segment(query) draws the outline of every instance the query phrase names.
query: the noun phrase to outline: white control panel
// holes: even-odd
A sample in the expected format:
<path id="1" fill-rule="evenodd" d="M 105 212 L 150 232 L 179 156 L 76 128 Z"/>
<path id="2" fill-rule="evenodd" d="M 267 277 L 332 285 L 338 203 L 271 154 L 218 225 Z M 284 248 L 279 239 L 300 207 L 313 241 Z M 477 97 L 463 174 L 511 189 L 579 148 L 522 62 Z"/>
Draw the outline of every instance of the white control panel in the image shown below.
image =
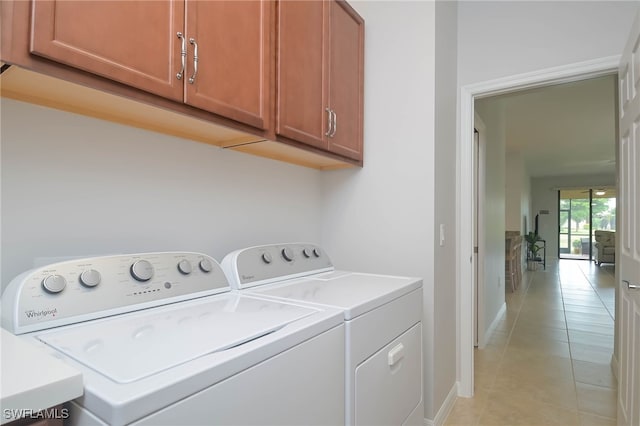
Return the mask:
<path id="1" fill-rule="evenodd" d="M 25 272 L 14 279 L 7 287 L 2 298 L 2 326 L 15 334 L 19 334 L 151 307 L 223 292 L 231 290 L 220 265 L 208 255 L 188 252 L 163 252 L 86 258 L 52 264 Z"/>
<path id="2" fill-rule="evenodd" d="M 310 243 L 288 243 L 252 247 L 235 251 L 225 256 L 221 264 L 233 287 L 239 289 L 252 287 L 283 279 L 299 277 L 316 273 L 330 271 L 334 269 L 330 259 L 320 247 Z"/>

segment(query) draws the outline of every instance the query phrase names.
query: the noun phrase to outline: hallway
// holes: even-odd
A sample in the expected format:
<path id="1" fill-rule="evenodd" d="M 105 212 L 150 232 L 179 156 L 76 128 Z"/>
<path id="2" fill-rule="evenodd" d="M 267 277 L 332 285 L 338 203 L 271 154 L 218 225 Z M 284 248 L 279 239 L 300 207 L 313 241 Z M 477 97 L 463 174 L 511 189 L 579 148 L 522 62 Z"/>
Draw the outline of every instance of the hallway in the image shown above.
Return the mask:
<path id="1" fill-rule="evenodd" d="M 595 266 L 593 262 L 570 260 L 548 262 L 546 271 L 526 272 L 521 287 L 514 293 L 506 293 L 507 311 L 485 349 L 475 351 L 475 398 L 459 398 L 444 425 L 616 425 L 616 380 L 612 373 L 610 365 L 614 342 L 614 315 L 615 285 L 613 265 Z"/>

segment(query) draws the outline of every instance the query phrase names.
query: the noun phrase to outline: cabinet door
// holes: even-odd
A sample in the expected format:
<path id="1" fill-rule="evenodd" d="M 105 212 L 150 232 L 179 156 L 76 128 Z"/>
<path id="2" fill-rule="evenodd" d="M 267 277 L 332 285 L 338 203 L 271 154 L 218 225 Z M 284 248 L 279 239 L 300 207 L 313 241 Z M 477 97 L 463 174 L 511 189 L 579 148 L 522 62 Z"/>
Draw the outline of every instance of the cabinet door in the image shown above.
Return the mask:
<path id="1" fill-rule="evenodd" d="M 278 13 L 278 32 L 277 109 L 276 134 L 320 148 L 326 149 L 325 133 L 328 127 L 327 122 L 328 114 L 324 111 L 328 105 L 326 95 L 327 74 L 325 69 L 326 47 L 323 36 L 328 26 L 328 13 L 322 1 L 280 1 Z"/>
<path id="2" fill-rule="evenodd" d="M 364 88 L 363 84 L 364 66 L 364 21 L 347 3 L 337 0 L 330 0 L 330 25 L 329 34 L 330 40 L 329 73 L 329 104 L 334 113 L 335 120 L 334 128 L 328 139 L 328 147 L 329 151 L 357 160 L 362 160 L 363 128 L 363 98 Z"/>
<path id="3" fill-rule="evenodd" d="M 188 69 L 185 103 L 263 129 L 267 128 L 269 117 L 269 105 L 271 42 L 274 2 L 267 0 L 244 0 L 210 1 L 186 0 L 187 23 L 186 32 L 189 40 L 193 39 L 195 43 L 189 44 Z M 196 43 L 198 51 L 197 72 L 194 68 L 194 58 Z M 189 78 L 195 74 L 195 80 L 191 83 Z"/>
<path id="4" fill-rule="evenodd" d="M 31 26 L 32 30 L 30 51 L 35 54 L 169 98 L 182 101 L 183 95 L 183 83 L 175 76 L 180 69 L 180 41 L 176 34 L 183 29 L 184 21 L 184 1 L 126 1 L 34 0 L 32 4 Z"/>

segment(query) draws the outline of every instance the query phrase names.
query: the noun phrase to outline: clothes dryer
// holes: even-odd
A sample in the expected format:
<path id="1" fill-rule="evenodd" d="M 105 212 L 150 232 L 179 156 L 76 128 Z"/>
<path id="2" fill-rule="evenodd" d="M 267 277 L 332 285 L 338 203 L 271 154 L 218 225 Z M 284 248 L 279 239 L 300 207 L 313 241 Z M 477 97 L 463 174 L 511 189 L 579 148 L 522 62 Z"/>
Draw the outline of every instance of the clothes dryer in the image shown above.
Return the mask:
<path id="1" fill-rule="evenodd" d="M 317 245 L 301 243 L 288 243 L 252 247 L 235 251 L 225 256 L 221 264 L 233 287 L 242 293 L 325 308 L 330 307 L 342 309 L 344 315 L 346 358 L 345 382 L 346 404 L 345 423 L 349 425 L 423 425 L 424 417 L 422 359 L 422 279 L 416 278 L 349 272 L 336 270 L 326 252 Z"/>

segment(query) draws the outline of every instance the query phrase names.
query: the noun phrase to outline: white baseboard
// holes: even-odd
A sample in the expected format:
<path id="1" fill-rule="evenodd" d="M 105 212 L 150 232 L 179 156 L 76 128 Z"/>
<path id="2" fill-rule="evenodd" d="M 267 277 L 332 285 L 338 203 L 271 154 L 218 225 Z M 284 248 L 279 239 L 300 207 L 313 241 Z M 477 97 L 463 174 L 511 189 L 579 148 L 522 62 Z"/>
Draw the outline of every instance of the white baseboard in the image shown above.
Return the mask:
<path id="1" fill-rule="evenodd" d="M 442 426 L 446 420 L 452 409 L 457 399 L 458 389 L 458 383 L 456 382 L 451 389 L 437 413 L 433 420 L 427 419 L 425 417 L 424 424 L 426 426 Z"/>
<path id="2" fill-rule="evenodd" d="M 618 382 L 619 380 L 618 374 L 619 368 L 619 364 L 617 359 L 615 355 L 615 353 L 613 353 L 611 357 L 611 359 L 610 366 L 615 377 Z"/>

